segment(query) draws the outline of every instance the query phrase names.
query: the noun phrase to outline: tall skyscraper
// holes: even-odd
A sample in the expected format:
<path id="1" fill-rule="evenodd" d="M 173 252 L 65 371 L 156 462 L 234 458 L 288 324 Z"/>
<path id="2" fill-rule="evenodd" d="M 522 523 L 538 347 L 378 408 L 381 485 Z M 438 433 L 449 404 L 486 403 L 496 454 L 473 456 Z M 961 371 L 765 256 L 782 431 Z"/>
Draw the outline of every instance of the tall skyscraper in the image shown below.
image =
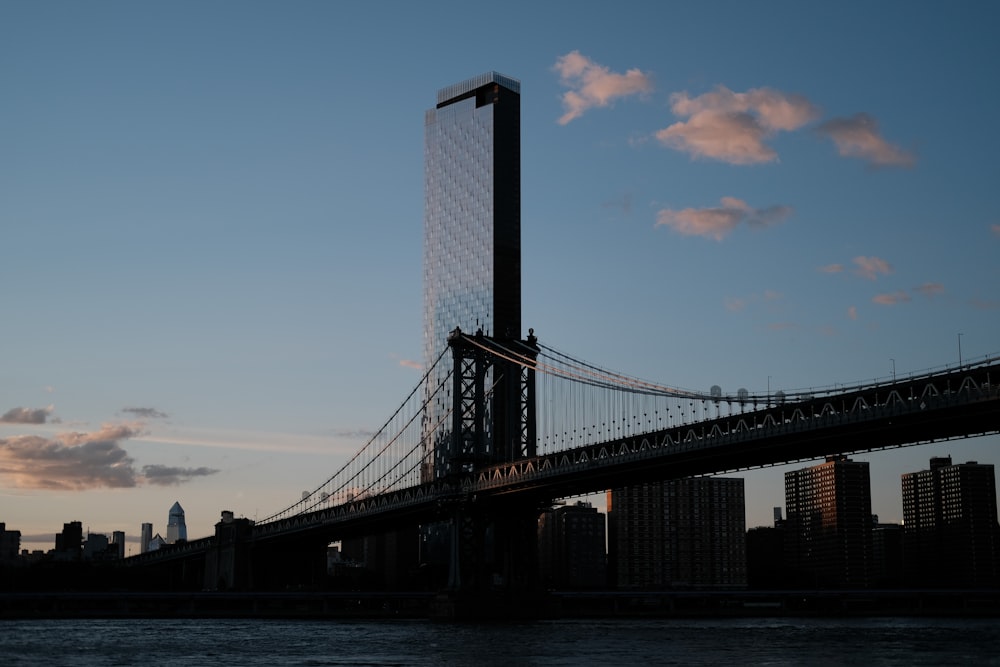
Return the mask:
<path id="1" fill-rule="evenodd" d="M 520 82 L 495 72 L 489 72 L 438 91 L 436 107 L 425 112 L 424 310 L 424 361 L 429 367 L 447 347 L 448 335 L 457 327 L 470 334 L 481 330 L 487 336 L 516 339 L 521 336 L 520 213 Z M 424 478 L 440 477 L 448 473 L 447 435 L 427 445 L 434 448 L 433 462 L 424 470 Z M 428 429 L 433 428 L 451 410 L 452 390 L 447 385 L 427 411 Z M 445 382 L 448 371 L 447 363 L 438 374 L 428 379 L 428 395 Z"/>
<path id="2" fill-rule="evenodd" d="M 950 457 L 930 458 L 930 469 L 903 474 L 901 480 L 904 522 L 903 529 L 903 550 L 905 581 L 910 586 L 992 587 L 1000 583 L 1000 530 L 997 511 L 994 465 L 973 463 L 953 464 Z"/>
<path id="3" fill-rule="evenodd" d="M 114 544 L 116 549 L 116 554 L 119 559 L 125 558 L 125 535 L 124 531 L 113 531 L 113 535 L 112 544 Z"/>
<path id="4" fill-rule="evenodd" d="M 872 523 L 870 478 L 868 462 L 857 462 L 842 456 L 831 456 L 822 464 L 785 473 L 786 520 L 784 542 L 788 573 L 794 585 L 829 588 L 863 588 L 869 586 L 872 566 Z"/>
<path id="5" fill-rule="evenodd" d="M 185 514 L 183 509 L 178 502 L 175 502 L 170 509 L 168 515 L 166 543 L 173 544 L 179 541 L 187 541 L 187 536 Z"/>
<path id="6" fill-rule="evenodd" d="M 744 481 L 737 478 L 694 478 L 639 484 L 610 491 L 608 496 L 609 568 L 618 588 L 743 588 L 747 584 Z"/>
<path id="7" fill-rule="evenodd" d="M 150 550 L 149 548 L 153 535 L 153 528 L 152 523 L 144 523 L 141 524 L 140 541 L 140 553 L 145 553 Z"/>

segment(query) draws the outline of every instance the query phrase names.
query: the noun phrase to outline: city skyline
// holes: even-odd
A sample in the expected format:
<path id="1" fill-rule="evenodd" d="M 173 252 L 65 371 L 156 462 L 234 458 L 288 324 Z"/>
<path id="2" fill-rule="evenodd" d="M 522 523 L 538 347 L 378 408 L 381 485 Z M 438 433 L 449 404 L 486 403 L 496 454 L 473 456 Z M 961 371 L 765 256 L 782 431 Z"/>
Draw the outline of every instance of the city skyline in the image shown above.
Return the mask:
<path id="1" fill-rule="evenodd" d="M 122 530 L 134 541 L 144 521 L 162 533 L 168 507 L 184 505 L 190 538 L 208 536 L 223 509 L 253 519 L 287 506 L 351 456 L 419 381 L 422 349 L 423 117 L 441 87 L 493 69 L 521 80 L 522 320 L 544 344 L 612 369 L 685 389 L 764 392 L 868 381 L 1000 352 L 1000 208 L 992 194 L 1000 135 L 990 115 L 1000 93 L 990 86 L 1000 49 L 988 31 L 1000 9 L 984 2 L 958 13 L 928 2 L 808 7 L 778 1 L 769 16 L 739 3 L 720 2 L 653 8 L 638 3 L 588 12 L 581 5 L 510 5 L 503 14 L 441 2 L 436 13 L 393 2 L 370 7 L 174 4 L 164 8 L 111 2 L 89 7 L 6 3 L 0 10 L 0 79 L 9 102 L 0 136 L 0 290 L 7 315 L 0 392 L 0 521 L 47 549 L 63 524 L 77 519 L 99 534 Z M 1000 436 L 918 446 L 852 458 L 871 462 L 873 511 L 884 521 L 901 521 L 900 478 L 936 455 L 996 464 Z M 783 506 L 783 467 L 745 473 L 747 526 L 769 525 L 772 506 Z M 518 39 L 516 48 L 464 27 L 479 15 Z"/>

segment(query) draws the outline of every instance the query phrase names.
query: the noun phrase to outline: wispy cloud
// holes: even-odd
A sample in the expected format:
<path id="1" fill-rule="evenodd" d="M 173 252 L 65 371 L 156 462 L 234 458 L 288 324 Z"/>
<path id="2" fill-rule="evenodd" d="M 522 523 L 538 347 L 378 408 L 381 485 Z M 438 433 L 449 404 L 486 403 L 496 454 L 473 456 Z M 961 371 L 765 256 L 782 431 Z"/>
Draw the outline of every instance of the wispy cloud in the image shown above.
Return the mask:
<path id="1" fill-rule="evenodd" d="M 824 122 L 816 128 L 818 132 L 830 138 L 835 143 L 840 156 L 860 158 L 875 166 L 884 167 L 892 166 L 903 167 L 912 167 L 916 161 L 916 156 L 886 141 L 880 134 L 877 119 L 866 113 L 859 113 L 847 118 L 834 118 Z"/>
<path id="2" fill-rule="evenodd" d="M 1000 224 L 995 224 L 991 225 L 991 230 L 994 236 L 1000 237 Z"/>
<path id="3" fill-rule="evenodd" d="M 725 298 L 724 305 L 727 311 L 734 312 L 741 312 L 747 307 L 747 300 L 742 298 L 734 297 Z"/>
<path id="4" fill-rule="evenodd" d="M 926 282 L 912 290 L 929 298 L 939 294 L 944 293 L 945 289 L 943 285 L 939 283 Z"/>
<path id="5" fill-rule="evenodd" d="M 95 488 L 132 488 L 144 482 L 155 484 L 178 483 L 194 476 L 213 474 L 217 471 L 204 468 L 184 469 L 153 465 L 144 467 L 141 474 L 137 472 L 134 461 L 122 446 L 121 442 L 141 435 L 145 430 L 141 423 L 104 424 L 98 431 L 61 433 L 53 437 L 23 435 L 0 439 L 0 474 L 9 479 L 14 487 L 25 488 L 78 491 Z M 164 474 L 164 471 L 172 471 L 171 475 Z"/>
<path id="6" fill-rule="evenodd" d="M 126 407 L 121 410 L 121 412 L 132 414 L 139 418 L 160 419 L 168 418 L 168 415 L 154 408 L 140 407 Z"/>
<path id="7" fill-rule="evenodd" d="M 564 93 L 562 100 L 565 112 L 558 120 L 559 124 L 564 125 L 581 116 L 589 109 L 596 107 L 607 107 L 618 98 L 651 92 L 653 85 L 650 75 L 637 69 L 629 69 L 623 74 L 611 72 L 609 68 L 596 63 L 576 50 L 559 57 L 553 69 L 559 74 L 561 83 L 571 89 Z"/>
<path id="8" fill-rule="evenodd" d="M 423 370 L 423 365 L 419 362 L 411 360 L 405 359 L 399 360 L 399 365 L 403 367 L 412 369 L 417 370 Z"/>
<path id="9" fill-rule="evenodd" d="M 18 407 L 10 409 L 0 417 L 0 423 L 19 424 L 44 424 L 55 409 L 52 404 L 44 408 L 30 408 Z"/>
<path id="10" fill-rule="evenodd" d="M 818 117 L 819 109 L 801 95 L 789 94 L 768 88 L 751 89 L 744 93 L 736 93 L 720 85 L 715 91 L 691 98 L 687 92 L 674 93 L 671 97 L 671 108 L 674 114 L 689 120 L 675 123 L 655 133 L 656 138 L 666 146 L 689 153 L 693 158 L 710 158 L 733 164 L 753 164 L 777 161 L 777 152 L 763 142 L 779 131 L 793 131 Z"/>
<path id="11" fill-rule="evenodd" d="M 779 291 L 767 289 L 760 293 L 753 293 L 748 295 L 737 297 L 727 297 L 724 301 L 724 306 L 727 311 L 732 312 L 741 312 L 751 307 L 755 308 L 762 303 L 770 312 L 777 312 L 782 308 L 778 302 L 784 300 L 784 295 Z"/>
<path id="12" fill-rule="evenodd" d="M 342 430 L 334 433 L 335 436 L 341 438 L 346 438 L 358 440 L 368 440 L 375 434 L 373 431 L 361 429 L 355 430 Z"/>
<path id="13" fill-rule="evenodd" d="M 791 207 L 780 205 L 757 209 L 752 208 L 744 201 L 731 197 L 725 197 L 720 200 L 721 206 L 701 209 L 688 208 L 681 210 L 663 209 L 658 212 L 656 226 L 665 226 L 680 234 L 688 236 L 701 236 L 721 241 L 742 223 L 752 227 L 767 227 L 782 222 L 794 212 Z"/>
<path id="14" fill-rule="evenodd" d="M 877 304 L 884 305 L 894 305 L 911 301 L 909 294 L 904 291 L 896 291 L 896 292 L 880 294 L 872 298 L 872 301 Z"/>
<path id="15" fill-rule="evenodd" d="M 142 471 L 142 477 L 146 483 L 158 486 L 176 486 L 188 481 L 195 477 L 209 476 L 215 474 L 218 470 L 205 467 L 191 468 L 176 467 L 155 464 L 143 466 Z"/>
<path id="16" fill-rule="evenodd" d="M 847 311 L 847 315 L 849 319 L 856 321 L 858 319 L 858 315 L 856 306 L 852 306 L 848 307 Z"/>
<path id="17" fill-rule="evenodd" d="M 892 273 L 892 267 L 887 261 L 881 258 L 875 257 L 857 256 L 853 261 L 856 266 L 855 273 L 860 276 L 870 280 L 876 280 L 879 275 L 887 275 Z"/>
<path id="18" fill-rule="evenodd" d="M 825 273 L 839 273 L 844 271 L 844 265 L 837 263 L 819 267 L 818 271 Z"/>

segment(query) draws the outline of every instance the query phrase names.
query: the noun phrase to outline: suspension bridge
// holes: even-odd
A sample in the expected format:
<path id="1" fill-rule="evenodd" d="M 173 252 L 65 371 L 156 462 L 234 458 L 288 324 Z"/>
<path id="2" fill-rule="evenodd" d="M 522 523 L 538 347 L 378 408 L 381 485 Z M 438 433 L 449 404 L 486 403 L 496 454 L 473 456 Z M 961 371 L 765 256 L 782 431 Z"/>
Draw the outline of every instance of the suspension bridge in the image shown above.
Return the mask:
<path id="1" fill-rule="evenodd" d="M 495 338 L 454 330 L 445 349 L 406 398 L 364 446 L 327 479 L 287 507 L 259 521 L 223 519 L 214 536 L 126 559 L 134 564 L 184 569 L 173 577 L 203 581 L 207 588 L 286 585 L 289 572 L 304 586 L 326 567 L 320 556 L 331 541 L 415 526 L 437 526 L 448 545 L 448 590 L 527 587 L 531 578 L 523 563 L 533 561 L 534 525 L 540 510 L 558 499 L 642 482 L 745 470 L 752 468 L 1000 432 L 1000 357 L 990 357 L 904 376 L 802 391 L 724 394 L 717 386 L 704 393 L 660 384 L 608 370 L 541 344 L 532 333 L 524 340 Z"/>

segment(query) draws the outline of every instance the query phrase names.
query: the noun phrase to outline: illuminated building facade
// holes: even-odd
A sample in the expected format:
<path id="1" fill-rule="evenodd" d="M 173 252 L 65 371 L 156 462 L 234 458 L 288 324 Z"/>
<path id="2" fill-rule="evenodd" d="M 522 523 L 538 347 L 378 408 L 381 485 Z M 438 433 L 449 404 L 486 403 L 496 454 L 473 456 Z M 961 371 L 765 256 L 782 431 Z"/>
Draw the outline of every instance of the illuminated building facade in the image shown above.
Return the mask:
<path id="1" fill-rule="evenodd" d="M 870 585 L 873 553 L 870 476 L 868 462 L 857 462 L 842 456 L 833 456 L 822 464 L 785 473 L 786 518 L 784 539 L 786 563 L 791 584 L 818 588 L 864 588 Z"/>

